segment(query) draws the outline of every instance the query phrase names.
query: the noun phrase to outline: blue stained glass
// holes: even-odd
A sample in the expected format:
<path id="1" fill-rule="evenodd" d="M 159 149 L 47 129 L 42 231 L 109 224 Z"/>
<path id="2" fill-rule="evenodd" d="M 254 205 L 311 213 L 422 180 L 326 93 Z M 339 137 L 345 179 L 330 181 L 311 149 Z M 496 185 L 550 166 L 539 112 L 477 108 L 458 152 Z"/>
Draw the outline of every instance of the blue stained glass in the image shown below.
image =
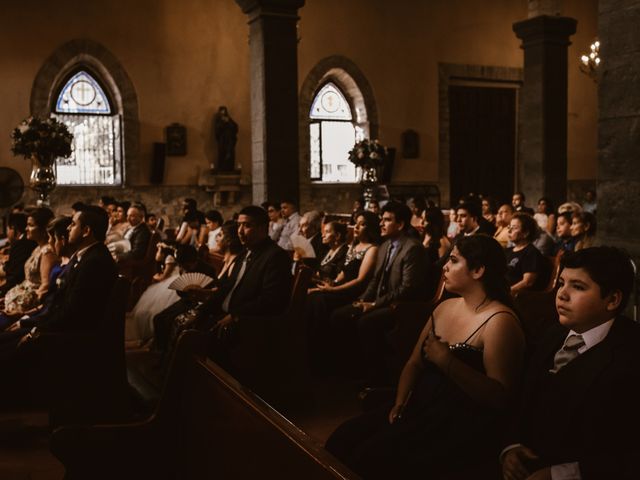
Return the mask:
<path id="1" fill-rule="evenodd" d="M 63 113 L 105 114 L 107 115 L 111 114 L 111 108 L 107 96 L 102 88 L 96 80 L 89 74 L 85 71 L 80 71 L 69 79 L 61 91 L 56 102 L 56 113 Z"/>

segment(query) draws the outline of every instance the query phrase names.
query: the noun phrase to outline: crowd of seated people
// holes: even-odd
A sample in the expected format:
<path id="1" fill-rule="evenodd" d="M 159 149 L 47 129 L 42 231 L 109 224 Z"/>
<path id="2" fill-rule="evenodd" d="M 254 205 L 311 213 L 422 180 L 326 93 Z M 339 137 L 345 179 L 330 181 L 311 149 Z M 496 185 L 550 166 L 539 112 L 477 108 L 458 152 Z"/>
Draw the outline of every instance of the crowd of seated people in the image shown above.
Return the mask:
<path id="1" fill-rule="evenodd" d="M 108 233 L 117 234 L 125 204 L 106 199 L 104 209 L 78 204 L 72 217 L 56 217 L 44 208 L 10 216 L 10 252 L 3 265 L 6 284 L 0 338 L 0 357 L 14 365 L 27 363 L 40 331 L 80 331 L 91 327 L 77 308 L 92 310 L 106 301 L 119 263 L 144 257 L 151 248 L 159 267 L 150 286 L 135 305 L 131 317 L 140 341 L 167 355 L 173 347 L 187 311 L 196 310 L 191 326 L 211 333 L 210 357 L 238 376 L 230 351 L 239 343 L 265 334 L 260 319 L 283 314 L 289 303 L 297 259 L 316 272 L 307 294 L 305 316 L 311 373 L 356 375 L 369 386 L 398 384 L 394 403 L 344 423 L 330 438 L 326 448 L 364 478 L 412 478 L 418 471 L 435 478 L 450 471 L 497 460 L 500 450 L 504 478 L 520 480 L 540 471 L 540 478 L 605 478 L 599 474 L 616 470 L 624 479 L 638 441 L 617 441 L 638 426 L 635 420 L 625 424 L 621 415 L 630 413 L 630 387 L 619 378 L 637 378 L 638 356 L 629 343 L 639 335 L 636 325 L 621 316 L 634 279 L 627 256 L 612 248 L 592 247 L 596 225 L 594 215 L 574 207 L 572 211 L 552 211 L 549 200 L 541 198 L 535 215 L 524 205 L 524 195 L 515 193 L 512 205 L 502 205 L 495 214 L 492 201 L 469 197 L 453 209 L 457 234 L 451 239 L 444 211 L 421 202 L 388 201 L 377 215 L 361 204 L 342 221 L 329 220 L 322 212 L 310 211 L 301 216 L 292 200 L 242 208 L 235 219 L 226 222 L 218 212 L 199 213 L 194 202 L 187 198 L 178 231 L 167 243 L 149 244 L 152 233 L 161 231 L 141 203 L 129 204 L 120 238 L 131 244 L 126 251 L 107 251 Z M 549 279 L 549 263 L 534 241 L 552 230 L 555 251 L 564 253 L 556 303 L 561 325 L 534 350 L 527 376 L 524 367 L 525 338 L 511 299 L 525 289 L 545 289 Z M 399 378 L 385 369 L 385 356 L 394 354 L 388 335 L 395 326 L 394 306 L 402 302 L 430 301 L 441 272 L 448 296 L 433 309 Z M 617 418 L 612 426 L 597 412 L 590 426 L 575 426 L 586 441 L 556 439 L 553 428 L 569 432 L 562 419 L 583 418 L 598 407 Z M 178 275 L 197 271 L 213 278 L 209 285 L 177 292 L 168 288 Z M 296 236 L 305 238 L 312 247 L 316 260 L 311 262 L 295 250 Z M 33 292 L 33 304 L 21 300 L 22 310 L 14 310 L 16 290 Z M 573 389 L 594 389 L 595 399 L 566 395 Z M 561 401 L 562 411 L 544 414 Z M 15 261 L 23 264 L 16 276 Z M 218 255 L 213 266 L 210 255 Z"/>

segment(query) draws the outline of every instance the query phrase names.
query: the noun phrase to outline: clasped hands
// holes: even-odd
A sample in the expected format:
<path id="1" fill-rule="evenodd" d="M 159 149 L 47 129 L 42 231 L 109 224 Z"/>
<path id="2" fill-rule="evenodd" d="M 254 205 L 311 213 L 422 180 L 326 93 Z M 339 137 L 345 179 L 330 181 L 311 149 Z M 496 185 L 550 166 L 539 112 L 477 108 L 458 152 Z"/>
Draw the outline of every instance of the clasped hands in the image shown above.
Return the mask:
<path id="1" fill-rule="evenodd" d="M 374 302 L 365 302 L 359 299 L 352 303 L 352 307 L 358 308 L 363 312 L 361 313 L 366 313 L 372 310 L 376 307 Z"/>
<path id="2" fill-rule="evenodd" d="M 530 473 L 526 463 L 538 460 L 538 455 L 526 446 L 520 445 L 508 450 L 504 455 L 502 459 L 502 466 L 503 478 L 506 480 L 551 480 L 551 468 L 547 467 L 537 470 L 533 473 Z"/>
<path id="3" fill-rule="evenodd" d="M 234 326 L 238 320 L 231 314 L 227 314 L 214 325 L 211 329 L 212 332 L 215 332 L 218 339 L 223 339 L 231 335 Z"/>

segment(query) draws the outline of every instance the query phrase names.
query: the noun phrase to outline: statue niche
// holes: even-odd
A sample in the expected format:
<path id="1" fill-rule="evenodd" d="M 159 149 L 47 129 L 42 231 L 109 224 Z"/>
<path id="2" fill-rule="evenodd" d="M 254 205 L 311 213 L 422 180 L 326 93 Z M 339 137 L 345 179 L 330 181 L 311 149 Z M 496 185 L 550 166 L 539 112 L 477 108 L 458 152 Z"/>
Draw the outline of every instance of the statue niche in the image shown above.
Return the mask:
<path id="1" fill-rule="evenodd" d="M 236 123 L 230 116 L 226 106 L 220 106 L 214 118 L 214 133 L 217 143 L 217 154 L 216 171 L 221 173 L 226 172 L 235 172 L 235 148 L 237 140 L 238 127 Z"/>

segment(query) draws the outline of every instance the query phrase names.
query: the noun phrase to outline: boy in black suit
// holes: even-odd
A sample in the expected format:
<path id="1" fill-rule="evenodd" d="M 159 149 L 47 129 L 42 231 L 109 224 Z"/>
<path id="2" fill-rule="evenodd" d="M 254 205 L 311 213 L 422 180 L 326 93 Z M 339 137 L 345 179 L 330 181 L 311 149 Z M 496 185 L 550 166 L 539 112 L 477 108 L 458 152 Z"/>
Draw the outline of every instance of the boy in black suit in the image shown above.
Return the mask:
<path id="1" fill-rule="evenodd" d="M 637 389 L 640 382 L 640 326 L 622 315 L 633 285 L 634 273 L 628 257 L 614 247 L 595 247 L 564 255 L 556 302 L 560 323 L 551 328 L 533 357 L 526 380 L 520 412 L 512 427 L 508 444 L 501 455 L 503 475 L 506 480 L 536 479 L 571 480 L 579 479 L 638 478 L 637 455 L 640 448 L 640 416 L 638 412 Z"/>

